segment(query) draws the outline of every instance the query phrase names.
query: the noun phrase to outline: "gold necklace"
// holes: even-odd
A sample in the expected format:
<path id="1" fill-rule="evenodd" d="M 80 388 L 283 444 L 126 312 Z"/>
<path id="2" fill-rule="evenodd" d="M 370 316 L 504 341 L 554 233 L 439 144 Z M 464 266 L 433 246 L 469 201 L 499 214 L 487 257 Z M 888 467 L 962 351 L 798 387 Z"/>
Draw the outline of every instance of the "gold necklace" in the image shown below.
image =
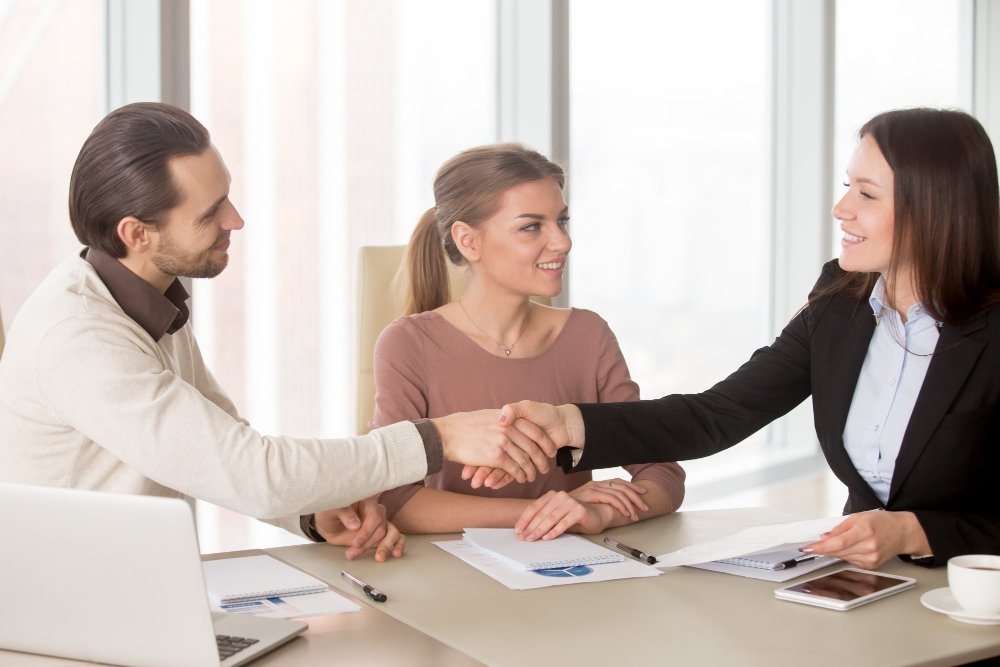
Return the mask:
<path id="1" fill-rule="evenodd" d="M 500 347 L 508 358 L 510 356 L 514 347 L 523 335 L 526 330 L 530 317 L 531 312 L 529 303 L 529 312 L 525 320 L 521 330 L 516 339 L 508 346 L 505 345 L 495 339 L 476 323 L 465 308 L 461 298 L 458 302 L 462 311 L 470 322 L 491 341 Z"/>

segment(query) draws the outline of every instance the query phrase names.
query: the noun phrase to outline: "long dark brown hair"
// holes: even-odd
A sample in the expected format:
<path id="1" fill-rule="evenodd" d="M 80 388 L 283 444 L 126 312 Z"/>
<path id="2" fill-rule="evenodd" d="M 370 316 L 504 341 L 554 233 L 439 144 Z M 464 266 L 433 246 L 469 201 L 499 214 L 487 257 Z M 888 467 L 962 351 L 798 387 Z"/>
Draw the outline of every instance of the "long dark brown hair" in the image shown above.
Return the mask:
<path id="1" fill-rule="evenodd" d="M 199 154 L 210 146 L 210 137 L 205 127 L 185 110 L 163 103 L 134 103 L 111 112 L 96 126 L 82 147 L 72 171 L 69 198 L 70 221 L 79 241 L 86 246 L 99 249 L 116 258 L 125 257 L 126 249 L 117 232 L 118 223 L 124 217 L 133 216 L 147 223 L 156 224 L 165 213 L 178 204 L 180 195 L 173 183 L 168 167 L 170 158 Z"/>
<path id="2" fill-rule="evenodd" d="M 495 213 L 500 206 L 503 194 L 512 188 L 523 183 L 552 178 L 562 190 L 565 185 L 564 169 L 537 152 L 515 143 L 504 143 L 473 148 L 464 151 L 447 161 L 438 171 L 434 183 L 435 206 L 424 213 L 411 237 L 406 254 L 409 288 L 405 310 L 407 314 L 432 310 L 450 301 L 449 280 L 445 257 L 458 266 L 466 262 L 451 236 L 452 225 L 459 220 L 475 228 Z"/>
<path id="3" fill-rule="evenodd" d="M 988 135 L 980 123 L 968 113 L 951 110 L 916 108 L 883 112 L 870 120 L 859 130 L 859 138 L 872 137 L 894 175 L 894 223 L 892 255 L 886 278 L 888 296 L 904 261 L 910 264 L 914 290 L 927 313 L 940 322 L 955 323 L 973 319 L 1000 302 L 1000 198 L 996 157 Z M 880 274 L 848 272 L 827 288 L 812 296 L 810 303 L 836 292 L 845 292 L 860 301 L 868 296 Z"/>

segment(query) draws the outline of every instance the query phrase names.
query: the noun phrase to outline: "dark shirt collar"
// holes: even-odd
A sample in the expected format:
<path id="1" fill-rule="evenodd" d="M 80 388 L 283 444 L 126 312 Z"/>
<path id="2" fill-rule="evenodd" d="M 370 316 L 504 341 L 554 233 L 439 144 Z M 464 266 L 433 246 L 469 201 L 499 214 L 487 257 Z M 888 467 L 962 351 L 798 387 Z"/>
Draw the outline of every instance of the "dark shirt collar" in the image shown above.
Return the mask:
<path id="1" fill-rule="evenodd" d="M 113 297 L 126 314 L 137 323 L 157 342 L 166 334 L 172 334 L 179 330 L 189 319 L 189 310 L 185 302 L 190 297 L 178 279 L 174 280 L 163 295 L 148 283 L 116 259 L 99 249 L 85 248 L 80 255 L 93 266 L 96 272 Z"/>

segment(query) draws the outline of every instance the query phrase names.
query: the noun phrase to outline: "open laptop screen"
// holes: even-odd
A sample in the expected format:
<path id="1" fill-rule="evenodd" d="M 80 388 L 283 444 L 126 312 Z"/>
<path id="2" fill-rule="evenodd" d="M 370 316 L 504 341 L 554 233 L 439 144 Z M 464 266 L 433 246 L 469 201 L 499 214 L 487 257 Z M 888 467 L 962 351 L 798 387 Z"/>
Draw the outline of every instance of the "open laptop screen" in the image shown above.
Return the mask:
<path id="1" fill-rule="evenodd" d="M 0 571 L 0 590 L 4 591 L 6 612 L 0 627 L 0 648 L 101 662 L 154 667 L 217 667 L 220 663 L 191 511 L 183 500 L 19 485 L 0 484 L 0 550 L 4 561 Z M 307 626 L 301 623 L 281 621 L 290 632 L 285 641 Z M 273 627 L 276 619 L 249 619 Z"/>

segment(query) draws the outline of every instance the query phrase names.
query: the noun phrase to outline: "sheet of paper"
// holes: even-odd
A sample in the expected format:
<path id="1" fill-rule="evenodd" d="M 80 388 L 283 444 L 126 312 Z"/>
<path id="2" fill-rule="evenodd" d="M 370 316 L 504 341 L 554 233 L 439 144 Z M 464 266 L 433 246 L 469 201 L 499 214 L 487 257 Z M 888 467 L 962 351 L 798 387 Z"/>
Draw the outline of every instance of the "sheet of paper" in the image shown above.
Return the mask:
<path id="1" fill-rule="evenodd" d="M 789 543 L 817 541 L 821 533 L 826 532 L 844 520 L 843 516 L 825 518 L 748 528 L 723 538 L 686 547 L 680 550 L 658 556 L 656 567 L 661 568 L 699 564 L 726 558 L 736 557 Z"/>
<path id="2" fill-rule="evenodd" d="M 507 564 L 492 555 L 461 540 L 433 542 L 436 546 L 453 555 L 512 590 L 522 590 L 561 585 L 584 583 L 628 578 L 658 576 L 661 572 L 655 568 L 632 560 L 625 560 L 621 562 L 533 571 L 525 571 Z"/>
<path id="3" fill-rule="evenodd" d="M 361 606 L 353 600 L 330 590 L 324 592 L 286 597 L 275 597 L 263 599 L 220 604 L 212 602 L 211 606 L 214 611 L 220 611 L 232 614 L 248 614 L 278 618 L 298 618 L 312 616 L 329 615 L 350 612 L 361 611 Z"/>

